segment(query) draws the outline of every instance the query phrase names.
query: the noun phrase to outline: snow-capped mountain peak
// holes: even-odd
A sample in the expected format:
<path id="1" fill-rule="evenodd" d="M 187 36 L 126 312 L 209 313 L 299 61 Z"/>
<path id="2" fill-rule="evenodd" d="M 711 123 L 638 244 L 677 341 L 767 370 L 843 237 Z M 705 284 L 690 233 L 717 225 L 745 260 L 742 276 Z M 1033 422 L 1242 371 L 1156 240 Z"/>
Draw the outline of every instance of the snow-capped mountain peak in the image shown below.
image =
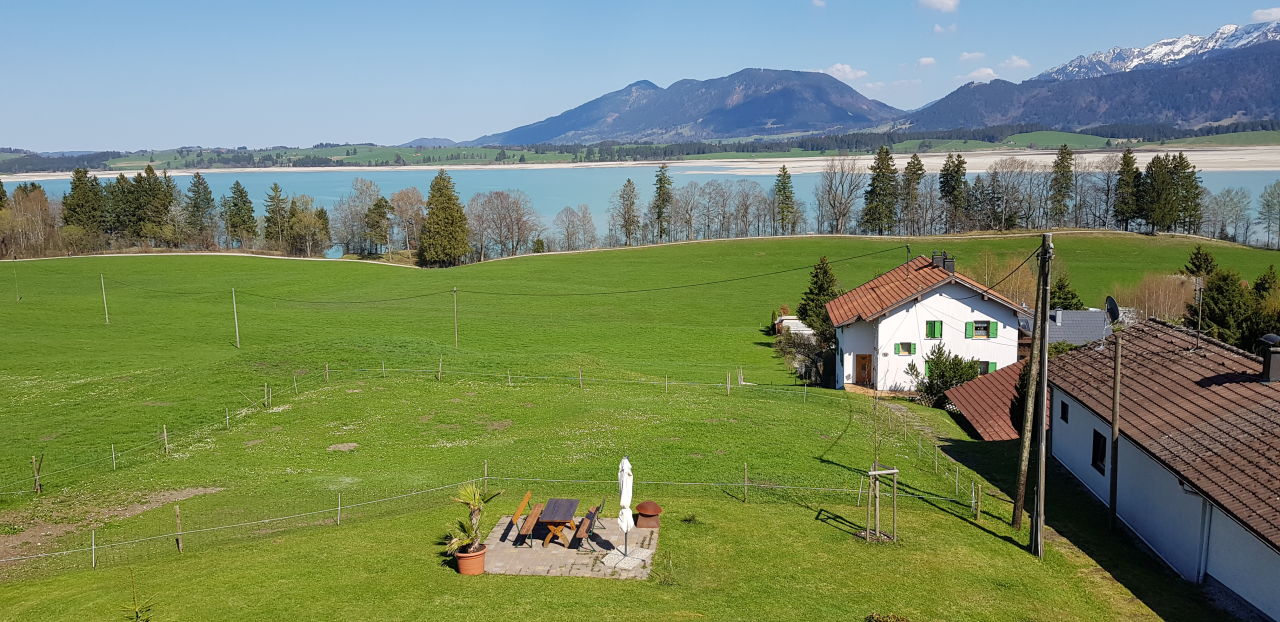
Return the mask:
<path id="1" fill-rule="evenodd" d="M 1162 40 L 1141 48 L 1126 48 L 1116 47 L 1084 56 L 1080 56 L 1065 64 L 1052 68 L 1032 79 L 1038 80 L 1067 80 L 1087 78 L 1140 69 L 1180 65 L 1199 59 L 1217 52 L 1245 47 L 1269 41 L 1280 40 L 1280 21 L 1258 23 L 1241 26 L 1232 24 L 1224 25 L 1208 36 L 1190 34 Z"/>

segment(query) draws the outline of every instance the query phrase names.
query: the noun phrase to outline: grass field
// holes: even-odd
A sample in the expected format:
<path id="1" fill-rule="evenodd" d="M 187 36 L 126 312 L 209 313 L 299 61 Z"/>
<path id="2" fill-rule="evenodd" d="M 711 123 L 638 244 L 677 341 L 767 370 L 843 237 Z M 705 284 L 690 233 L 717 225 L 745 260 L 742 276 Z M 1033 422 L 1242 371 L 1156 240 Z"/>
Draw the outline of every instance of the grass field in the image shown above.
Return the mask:
<path id="1" fill-rule="evenodd" d="M 716 242 L 521 258 L 444 270 L 246 257 L 162 256 L 78 258 L 11 263 L 1 273 L 0 401 L 7 442 L 0 446 L 0 478 L 7 492 L 29 485 L 29 456 L 44 453 L 46 495 L 0 495 L 0 535 L 34 529 L 54 533 L 26 552 L 84 547 L 94 526 L 99 545 L 173 531 L 173 491 L 221 489 L 180 501 L 185 531 L 332 508 L 340 491 L 346 505 L 477 477 L 486 459 L 493 476 L 612 480 L 619 455 L 630 454 L 640 480 L 734 482 L 746 461 L 755 482 L 840 488 L 854 486 L 880 446 L 881 460 L 902 465 L 906 491 L 954 498 L 954 469 L 935 474 L 915 432 L 900 432 L 862 398 L 814 390 L 807 401 L 798 390 L 759 330 L 779 303 L 796 306 L 808 269 L 697 287 L 591 295 L 708 282 L 805 266 L 823 254 L 835 259 L 836 276 L 849 288 L 905 260 L 901 240 L 810 238 Z M 855 619 L 877 610 L 924 620 L 1202 619 L 1211 614 L 1196 593 L 1125 542 L 1106 535 L 1086 503 L 1063 486 L 1049 513 L 1055 533 L 1045 562 L 1029 559 L 1004 523 L 1009 507 L 993 499 L 981 524 L 973 523 L 966 502 L 904 501 L 897 545 L 856 542 L 840 522 L 813 520 L 820 508 L 861 525 L 862 511 L 847 494 L 753 490 L 749 505 L 736 498 L 741 488 L 637 487 L 637 499 L 654 498 L 667 508 L 655 573 L 647 582 L 492 576 L 464 579 L 442 564 L 437 538 L 460 513 L 447 503 L 447 490 L 346 510 L 340 527 L 327 512 L 281 522 L 187 535 L 181 556 L 166 539 L 100 551 L 95 572 L 82 554 L 0 566 L 0 618 L 101 620 L 129 601 L 130 581 L 160 602 L 157 619 L 423 619 L 449 613 L 467 619 L 536 615 L 552 619 L 665 617 Z M 1173 271 L 1184 263 L 1193 242 L 1179 239 L 1093 234 L 1059 236 L 1056 249 L 1089 303 L 1150 271 Z M 910 406 L 916 427 L 934 431 L 960 466 L 962 499 L 970 481 L 1006 487 L 1008 447 L 967 441 L 944 412 Z M 911 240 L 915 254 L 942 247 L 959 255 L 961 271 L 984 250 L 1001 259 L 1021 259 L 1038 244 L 1032 237 Z M 489 520 L 511 510 L 522 491 L 594 499 L 616 493 L 609 485 L 490 483 L 507 490 Z M 1218 262 L 1254 274 L 1278 255 L 1214 242 Z M 664 379 L 716 384 L 738 370 L 758 389 L 663 385 Z M 235 349 L 230 290 L 236 288 L 242 348 Z M 112 443 L 119 449 L 150 443 L 109 468 Z M 458 286 L 459 347 L 454 348 L 452 288 Z M 154 442 L 166 425 L 174 448 L 166 457 Z M 104 325 L 99 274 L 104 276 L 112 321 Z M 264 382 L 273 388 L 272 408 L 257 406 Z M 353 452 L 328 449 L 341 443 L 357 443 Z M 505 379 L 506 373 L 559 379 Z M 598 379 L 645 381 L 651 384 L 604 383 Z"/>
<path id="2" fill-rule="evenodd" d="M 1166 145 L 1226 146 L 1263 146 L 1280 144 L 1280 131 L 1265 131 L 1239 132 L 1210 136 L 1206 136 L 1177 139 L 1165 141 Z"/>
<path id="3" fill-rule="evenodd" d="M 1027 148 L 1033 145 L 1040 149 L 1056 149 L 1064 144 L 1073 149 L 1090 149 L 1107 147 L 1108 138 L 1085 134 L 1054 131 L 1038 131 L 1011 135 L 1003 140 L 1003 145 Z"/>

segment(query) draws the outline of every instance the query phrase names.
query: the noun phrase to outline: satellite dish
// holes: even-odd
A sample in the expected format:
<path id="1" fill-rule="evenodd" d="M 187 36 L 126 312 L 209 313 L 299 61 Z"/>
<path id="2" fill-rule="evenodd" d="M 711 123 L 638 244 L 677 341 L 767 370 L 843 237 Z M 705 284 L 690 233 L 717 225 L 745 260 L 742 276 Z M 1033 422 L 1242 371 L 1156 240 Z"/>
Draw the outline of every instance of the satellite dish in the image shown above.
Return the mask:
<path id="1" fill-rule="evenodd" d="M 1107 295 L 1106 302 L 1106 311 L 1110 321 L 1110 323 L 1115 324 L 1120 318 L 1120 310 L 1119 306 L 1113 297 Z"/>

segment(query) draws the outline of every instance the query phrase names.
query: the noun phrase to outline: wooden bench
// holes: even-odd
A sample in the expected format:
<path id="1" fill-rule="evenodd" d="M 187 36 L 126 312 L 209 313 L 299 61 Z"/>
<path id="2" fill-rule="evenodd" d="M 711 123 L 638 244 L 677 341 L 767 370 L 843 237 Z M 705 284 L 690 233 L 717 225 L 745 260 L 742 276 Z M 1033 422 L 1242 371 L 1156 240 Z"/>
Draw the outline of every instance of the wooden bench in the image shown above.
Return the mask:
<path id="1" fill-rule="evenodd" d="M 604 507 L 604 498 L 600 504 L 590 509 L 586 516 L 581 520 L 573 537 L 580 540 L 580 547 L 584 545 L 593 551 L 597 551 L 590 540 L 590 536 L 594 531 L 599 519 L 599 515 Z"/>
<path id="2" fill-rule="evenodd" d="M 520 520 L 523 515 L 532 497 L 532 491 L 527 491 L 514 513 L 509 524 L 507 531 L 509 533 L 514 530 L 518 530 L 520 526 Z"/>
<path id="3" fill-rule="evenodd" d="M 531 535 L 545 506 L 543 503 L 538 503 L 533 508 L 523 522 L 520 527 L 516 541 L 517 546 L 523 537 L 525 543 L 532 547 Z"/>

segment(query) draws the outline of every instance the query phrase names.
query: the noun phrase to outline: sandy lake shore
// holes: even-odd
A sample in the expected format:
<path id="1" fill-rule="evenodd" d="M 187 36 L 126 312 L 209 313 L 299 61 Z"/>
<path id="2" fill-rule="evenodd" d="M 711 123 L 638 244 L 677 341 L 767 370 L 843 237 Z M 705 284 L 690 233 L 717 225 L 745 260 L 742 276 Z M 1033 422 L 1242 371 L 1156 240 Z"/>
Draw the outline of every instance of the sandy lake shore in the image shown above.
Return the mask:
<path id="1" fill-rule="evenodd" d="M 535 163 L 491 165 L 413 166 L 371 166 L 180 169 L 169 170 L 170 175 L 189 175 L 193 173 L 284 174 L 311 172 L 430 171 L 442 168 L 449 170 L 513 170 L 643 167 L 651 167 L 662 163 L 655 161 L 637 162 L 561 163 Z M 1280 146 L 1248 146 L 1250 147 L 1172 148 L 1151 147 L 1134 150 L 1140 167 L 1155 155 L 1168 152 L 1185 151 L 1200 171 L 1243 171 L 1280 170 Z M 677 173 L 705 173 L 729 175 L 771 175 L 783 164 L 795 174 L 820 172 L 828 157 L 798 157 L 790 158 L 702 160 L 681 160 L 665 162 Z M 1051 150 L 993 150 L 963 152 L 969 172 L 982 172 L 998 159 L 1013 157 L 1042 165 L 1051 164 L 1056 154 Z M 0 174 L 0 180 L 6 183 L 66 179 L 70 178 L 70 172 Z M 919 154 L 927 172 L 938 172 L 946 156 L 945 152 Z M 1080 150 L 1076 152 L 1077 163 L 1100 159 L 1117 152 Z M 99 177 L 109 177 L 121 172 L 132 175 L 132 171 L 94 171 Z M 872 155 L 851 156 L 868 167 L 871 163 Z M 906 154 L 894 154 L 900 167 L 910 156 Z"/>

